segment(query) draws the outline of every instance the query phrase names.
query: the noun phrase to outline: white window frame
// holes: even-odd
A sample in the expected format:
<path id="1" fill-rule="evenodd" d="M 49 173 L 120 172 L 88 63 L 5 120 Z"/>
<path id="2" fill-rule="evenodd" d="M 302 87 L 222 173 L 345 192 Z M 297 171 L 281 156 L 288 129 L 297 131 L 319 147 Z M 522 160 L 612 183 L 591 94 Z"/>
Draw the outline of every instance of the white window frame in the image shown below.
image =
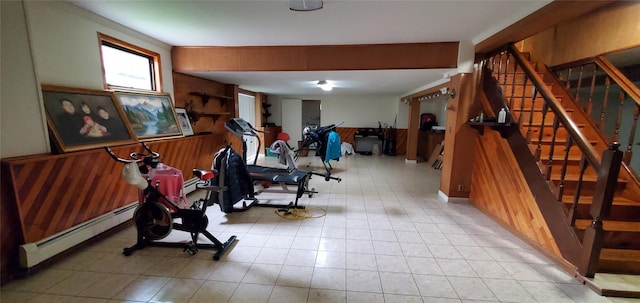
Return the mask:
<path id="1" fill-rule="evenodd" d="M 98 33 L 100 54 L 100 58 L 102 67 L 104 86 L 107 89 L 116 89 L 123 88 L 127 89 L 146 90 L 148 89 L 124 85 L 119 85 L 109 84 L 107 81 L 107 77 L 105 67 L 105 63 L 101 47 L 106 46 L 136 55 L 148 60 L 149 64 L 150 83 L 151 91 L 156 91 L 161 92 L 162 90 L 161 80 L 160 55 L 154 52 L 123 41 L 100 33 Z"/>

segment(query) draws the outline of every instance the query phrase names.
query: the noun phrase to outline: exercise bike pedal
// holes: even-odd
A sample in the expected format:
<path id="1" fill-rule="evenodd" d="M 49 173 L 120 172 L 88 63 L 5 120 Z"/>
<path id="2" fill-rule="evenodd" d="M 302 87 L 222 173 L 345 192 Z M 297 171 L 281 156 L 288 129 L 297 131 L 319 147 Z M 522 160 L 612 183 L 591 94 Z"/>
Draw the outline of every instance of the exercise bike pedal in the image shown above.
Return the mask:
<path id="1" fill-rule="evenodd" d="M 187 252 L 188 254 L 192 256 L 197 254 L 198 253 L 198 249 L 196 244 L 193 242 L 191 240 L 183 250 L 183 252 Z"/>

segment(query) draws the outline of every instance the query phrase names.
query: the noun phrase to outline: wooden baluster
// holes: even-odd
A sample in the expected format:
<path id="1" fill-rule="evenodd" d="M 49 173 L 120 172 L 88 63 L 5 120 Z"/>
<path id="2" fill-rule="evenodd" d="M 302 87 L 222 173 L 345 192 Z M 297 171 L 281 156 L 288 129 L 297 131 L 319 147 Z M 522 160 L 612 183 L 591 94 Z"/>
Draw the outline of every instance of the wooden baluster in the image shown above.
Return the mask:
<path id="1" fill-rule="evenodd" d="M 512 78 L 511 87 L 511 95 L 509 99 L 510 100 L 509 104 L 509 108 L 506 110 L 510 111 L 513 107 L 513 101 L 515 94 L 515 92 L 516 80 L 518 67 L 515 63 L 513 69 L 514 69 Z M 519 114 L 520 116 L 522 115 L 522 111 L 521 110 Z"/>
<path id="2" fill-rule="evenodd" d="M 496 58 L 501 55 L 499 54 L 492 56 L 492 63 L 491 68 L 492 74 L 496 74 L 496 60 L 497 62 Z"/>
<path id="3" fill-rule="evenodd" d="M 596 81 L 597 65 L 593 64 L 594 66 L 590 89 L 588 99 L 586 105 L 586 110 L 585 110 L 588 116 L 591 117 L 592 109 L 592 100 Z"/>
<path id="4" fill-rule="evenodd" d="M 527 143 L 531 143 L 531 132 L 532 134 L 531 128 L 533 123 L 533 119 L 535 112 L 535 102 L 537 94 L 537 89 L 536 91 L 535 86 L 532 86 L 532 93 L 530 110 L 529 115 L 529 122 L 528 120 L 526 139 Z M 526 82 L 527 83 L 528 78 L 525 74 L 525 77 L 523 85 L 523 90 L 526 86 Z M 524 109 L 524 107 L 525 99 L 523 95 L 523 100 L 521 106 L 521 113 Z"/>
<path id="5" fill-rule="evenodd" d="M 562 202 L 562 198 L 564 193 L 565 183 L 565 177 L 567 169 L 568 163 L 569 154 L 572 147 L 573 141 L 572 137 L 568 136 L 565 146 L 565 153 L 561 170 L 561 178 L 558 193 L 557 200 Z"/>
<path id="6" fill-rule="evenodd" d="M 636 104 L 634 108 L 633 119 L 633 121 L 627 147 L 623 158 L 624 164 L 625 162 L 628 166 L 629 165 L 632 157 L 632 147 L 634 143 L 635 136 L 638 123 L 638 119 L 640 114 L 640 104 Z"/>
<path id="7" fill-rule="evenodd" d="M 540 126 L 538 142 L 534 157 L 535 157 L 536 161 L 540 160 L 541 152 L 541 147 L 543 138 L 544 128 L 544 122 L 548 110 L 548 106 L 546 100 L 544 100 L 542 111 L 542 121 Z M 534 97 L 535 99 L 535 95 L 534 93 Z"/>
<path id="8" fill-rule="evenodd" d="M 615 129 L 614 134 L 612 138 L 612 142 L 617 142 L 619 139 L 619 134 L 623 112 L 623 109 L 626 98 L 626 94 L 620 87 L 619 97 L 619 101 L 620 101 L 619 105 L 618 112 Z"/>
<path id="9" fill-rule="evenodd" d="M 559 127 L 559 120 L 556 114 L 554 112 L 554 117 L 553 132 L 552 137 L 547 166 L 546 175 L 546 179 L 549 180 L 551 175 L 553 162 L 553 158 L 555 146 L 555 143 L 557 131 Z M 544 120 L 543 123 L 544 125 Z"/>
<path id="10" fill-rule="evenodd" d="M 498 80 L 498 84 L 499 83 L 501 72 L 502 74 L 503 60 L 503 56 L 504 52 L 502 53 L 500 53 L 499 57 L 498 66 L 498 70 L 496 72 L 496 80 Z"/>
<path id="11" fill-rule="evenodd" d="M 575 94 L 574 99 L 577 104 L 579 104 L 579 94 L 581 87 L 582 78 L 584 69 L 584 65 L 580 67 L 580 71 L 579 72 L 577 85 Z"/>
<path id="12" fill-rule="evenodd" d="M 567 72 L 567 77 L 565 85 L 565 88 L 568 90 L 566 91 L 570 91 L 571 87 L 570 86 L 571 77 L 572 73 L 572 68 L 569 68 Z"/>
<path id="13" fill-rule="evenodd" d="M 603 154 L 598 173 L 597 181 L 595 186 L 593 200 L 591 205 L 590 214 L 593 220 L 590 226 L 586 228 L 583 239 L 582 254 L 578 267 L 578 272 L 584 276 L 590 278 L 594 277 L 604 240 L 603 219 L 609 217 L 614 194 L 617 185 L 620 168 L 622 160 L 622 153 L 619 149 L 619 143 L 613 143 Z"/>
<path id="14" fill-rule="evenodd" d="M 604 98 L 600 115 L 600 119 L 597 123 L 598 128 L 602 131 L 604 132 L 605 119 L 606 111 L 608 104 L 608 98 L 611 82 L 610 78 L 607 76 L 605 79 L 605 89 Z"/>
<path id="15" fill-rule="evenodd" d="M 509 70 L 510 64 L 510 54 L 508 53 L 506 53 L 506 59 L 503 80 L 503 87 L 507 88 L 506 87 Z"/>
<path id="16" fill-rule="evenodd" d="M 578 181 L 574 195 L 573 202 L 569 215 L 570 226 L 575 226 L 575 222 L 577 218 L 577 210 L 580 197 L 581 193 L 581 189 L 583 184 L 583 180 L 584 174 L 589 165 L 589 164 L 586 158 L 583 153 L 580 162 L 580 171 Z"/>

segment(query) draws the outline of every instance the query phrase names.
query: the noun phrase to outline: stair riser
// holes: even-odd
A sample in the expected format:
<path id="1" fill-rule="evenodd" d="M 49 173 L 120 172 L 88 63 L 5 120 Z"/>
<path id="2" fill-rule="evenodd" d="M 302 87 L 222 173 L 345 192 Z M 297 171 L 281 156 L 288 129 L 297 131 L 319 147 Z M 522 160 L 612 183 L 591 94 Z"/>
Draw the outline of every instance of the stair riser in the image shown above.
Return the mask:
<path id="1" fill-rule="evenodd" d="M 560 127 L 556 133 L 556 140 L 562 141 L 566 140 L 568 136 L 566 129 Z M 531 140 L 538 140 L 539 136 L 540 129 L 540 125 L 534 125 L 530 128 L 531 134 Z M 545 131 L 543 132 L 542 139 L 551 140 L 553 137 L 553 133 L 547 130 L 552 129 L 553 124 L 548 124 L 550 125 L 545 125 Z M 529 129 L 527 126 L 521 126 L 520 128 L 521 134 L 526 135 L 528 133 Z"/>
<path id="2" fill-rule="evenodd" d="M 564 143 L 560 144 L 555 144 L 553 152 L 553 158 L 554 162 L 558 161 L 563 161 L 565 156 L 566 150 Z M 574 144 L 569 150 L 569 160 L 573 160 L 573 162 L 579 161 L 582 154 L 581 150 Z M 540 159 L 548 161 L 551 149 L 551 144 L 547 145 L 540 145 Z M 532 145 L 531 148 L 532 154 L 537 149 L 537 145 Z"/>
<path id="3" fill-rule="evenodd" d="M 521 97 L 523 96 L 515 96 L 506 98 L 507 102 L 510 106 L 511 110 L 518 110 L 523 109 L 526 111 L 530 111 L 533 102 L 533 107 L 535 111 L 542 111 L 544 103 L 544 99 L 539 96 L 534 99 L 529 96 Z M 557 98 L 562 105 L 562 98 Z M 549 107 L 548 112 L 553 112 Z"/>
<path id="4" fill-rule="evenodd" d="M 522 121 L 521 125 L 527 125 L 531 119 L 532 123 L 536 124 L 540 124 L 544 117 L 545 125 L 553 125 L 555 118 L 555 114 L 550 111 L 546 113 L 546 115 L 539 111 L 534 111 L 533 114 L 530 110 L 526 110 L 521 112 L 517 106 L 518 110 L 512 110 L 511 112 L 517 121 Z M 522 116 L 521 120 L 520 120 L 520 116 Z M 568 115 L 571 116 L 571 114 Z"/>
<path id="5" fill-rule="evenodd" d="M 640 250 L 640 233 L 636 232 L 616 231 L 610 231 L 604 230 L 603 243 L 602 249 L 603 248 L 628 249 L 633 250 Z M 576 234 L 580 240 L 584 238 L 584 230 L 577 230 Z"/>
<path id="6" fill-rule="evenodd" d="M 526 86 L 520 85 L 515 85 L 515 87 L 509 83 L 505 85 L 500 84 L 504 97 L 508 98 L 513 97 L 521 97 L 523 96 L 527 98 L 533 98 L 534 85 L 528 83 Z M 535 99 L 543 99 L 543 96 L 538 92 Z M 547 84 L 550 90 L 553 86 L 551 84 Z M 557 98 L 562 97 L 558 95 L 559 96 L 554 96 Z"/>
<path id="7" fill-rule="evenodd" d="M 580 192 L 581 196 L 594 196 L 595 193 L 594 188 L 595 190 L 596 181 L 588 181 L 582 180 L 582 186 Z M 571 196 L 575 194 L 577 188 L 578 180 L 564 180 L 564 186 L 563 195 L 567 195 Z M 621 190 L 625 188 L 625 183 L 619 181 L 616 187 L 616 190 Z M 554 179 L 552 177 L 551 183 L 557 188 L 560 184 L 560 180 Z M 560 167 L 554 169 L 552 173 L 560 172 Z"/>
<path id="8" fill-rule="evenodd" d="M 531 79 L 530 79 L 526 77 L 526 74 L 520 69 L 519 69 L 514 73 L 511 72 L 506 75 L 506 84 L 505 81 L 505 77 L 504 73 L 500 74 L 499 76 L 493 73 L 493 77 L 497 79 L 499 84 L 502 85 L 521 85 L 525 84 L 525 77 L 526 79 L 526 83 L 529 84 L 531 83 Z M 538 73 L 539 77 L 543 77 L 545 75 L 542 73 Z M 514 81 L 514 77 L 515 79 L 515 84 Z"/>
<path id="9" fill-rule="evenodd" d="M 631 221 L 637 220 L 640 216 L 640 206 L 626 205 L 616 205 L 615 202 L 612 206 L 610 214 L 607 218 L 608 220 Z M 577 219 L 591 219 L 591 215 L 589 213 L 591 206 L 590 204 L 582 203 L 577 205 L 576 216 Z M 572 207 L 572 203 L 569 201 L 564 201 L 564 205 L 569 209 Z"/>
<path id="10" fill-rule="evenodd" d="M 509 62 L 507 64 L 506 56 L 502 56 L 504 57 L 499 61 L 503 61 L 502 62 L 501 66 L 497 59 L 496 59 L 494 65 L 490 64 L 488 64 L 488 68 L 489 68 L 495 72 L 491 73 L 494 75 L 494 78 L 498 73 L 499 70 L 502 74 L 504 74 L 506 69 L 507 73 L 512 73 L 515 71 L 520 71 L 519 67 L 515 64 L 513 58 L 510 58 Z M 533 62 L 531 62 L 531 64 L 534 68 L 535 69 L 537 68 L 537 64 Z"/>
<path id="11" fill-rule="evenodd" d="M 640 275 L 640 262 L 632 260 L 625 260 L 621 261 L 617 260 L 609 260 L 601 259 L 598 264 L 597 268 L 597 272 L 604 273 L 620 274 L 633 275 Z"/>

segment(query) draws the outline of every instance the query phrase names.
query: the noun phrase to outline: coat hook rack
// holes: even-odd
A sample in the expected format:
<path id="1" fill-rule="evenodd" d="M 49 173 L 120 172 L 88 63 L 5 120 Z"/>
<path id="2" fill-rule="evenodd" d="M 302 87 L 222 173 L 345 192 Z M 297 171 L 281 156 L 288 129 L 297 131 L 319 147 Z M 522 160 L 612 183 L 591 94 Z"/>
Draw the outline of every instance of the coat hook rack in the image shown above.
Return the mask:
<path id="1" fill-rule="evenodd" d="M 211 97 L 210 95 L 204 92 L 190 92 L 189 94 L 191 95 L 198 96 L 200 97 L 204 108 L 209 101 L 209 100 Z"/>

